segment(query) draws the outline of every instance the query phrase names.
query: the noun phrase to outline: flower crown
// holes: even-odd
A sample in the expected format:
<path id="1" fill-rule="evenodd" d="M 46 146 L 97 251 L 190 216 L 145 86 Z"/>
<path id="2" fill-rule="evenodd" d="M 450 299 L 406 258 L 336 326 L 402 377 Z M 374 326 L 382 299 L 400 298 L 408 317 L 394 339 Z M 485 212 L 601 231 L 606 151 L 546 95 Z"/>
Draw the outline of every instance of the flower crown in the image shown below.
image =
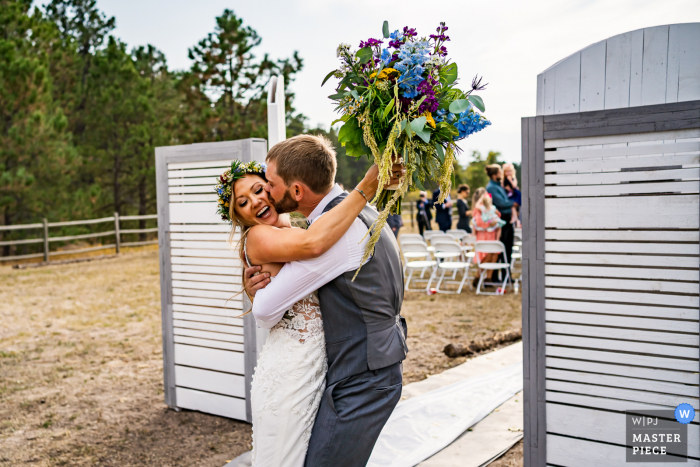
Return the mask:
<path id="1" fill-rule="evenodd" d="M 218 197 L 217 214 L 221 215 L 222 220 L 232 222 L 229 213 L 230 202 L 231 202 L 232 189 L 234 182 L 248 174 L 253 174 L 264 175 L 266 170 L 266 164 L 255 161 L 244 163 L 238 160 L 234 160 L 231 164 L 231 168 L 226 170 L 218 179 L 215 189 Z"/>

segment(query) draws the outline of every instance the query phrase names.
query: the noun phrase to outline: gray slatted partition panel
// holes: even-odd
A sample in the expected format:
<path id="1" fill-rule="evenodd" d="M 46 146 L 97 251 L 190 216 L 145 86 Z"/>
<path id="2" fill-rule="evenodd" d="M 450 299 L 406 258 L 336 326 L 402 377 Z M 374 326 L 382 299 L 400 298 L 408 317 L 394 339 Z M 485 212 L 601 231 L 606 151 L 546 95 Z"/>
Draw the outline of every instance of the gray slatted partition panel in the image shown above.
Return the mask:
<path id="1" fill-rule="evenodd" d="M 700 99 L 700 23 L 686 23 L 652 27 L 620 34 L 594 44 L 562 60 L 538 75 L 537 84 L 537 115 L 550 115 L 690 101 Z"/>
<path id="2" fill-rule="evenodd" d="M 241 296 L 241 262 L 228 243 L 230 226 L 216 215 L 217 195 L 213 192 L 217 177 L 230 165 L 232 159 L 264 161 L 267 141 L 258 138 L 237 141 L 156 148 L 161 282 L 161 293 L 164 357 L 165 400 L 169 406 L 190 409 L 242 420 L 251 421 L 249 390 L 257 353 L 256 331 L 251 317 L 238 318 L 246 307 Z"/>
<path id="3" fill-rule="evenodd" d="M 625 464 L 625 410 L 662 408 L 671 409 L 684 401 L 699 409 L 699 312 L 700 140 L 700 101 L 523 119 L 523 140 L 524 222 L 523 266 L 528 273 L 523 291 L 523 340 L 529 355 L 525 370 L 526 466 L 612 466 Z M 700 465 L 700 433 L 697 417 L 689 427 L 689 465 Z"/>

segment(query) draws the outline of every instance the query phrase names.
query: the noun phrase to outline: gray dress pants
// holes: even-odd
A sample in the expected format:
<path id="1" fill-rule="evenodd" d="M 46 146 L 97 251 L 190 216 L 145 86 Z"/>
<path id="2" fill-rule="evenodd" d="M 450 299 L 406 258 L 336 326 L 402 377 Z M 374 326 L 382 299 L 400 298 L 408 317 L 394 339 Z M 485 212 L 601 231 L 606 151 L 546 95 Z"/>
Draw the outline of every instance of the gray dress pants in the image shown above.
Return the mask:
<path id="1" fill-rule="evenodd" d="M 378 370 L 370 370 L 344 379 L 330 385 L 326 389 L 323 396 L 312 433 L 304 467 L 362 467 L 366 466 L 378 436 L 400 398 L 402 387 L 402 363 L 397 363 Z"/>

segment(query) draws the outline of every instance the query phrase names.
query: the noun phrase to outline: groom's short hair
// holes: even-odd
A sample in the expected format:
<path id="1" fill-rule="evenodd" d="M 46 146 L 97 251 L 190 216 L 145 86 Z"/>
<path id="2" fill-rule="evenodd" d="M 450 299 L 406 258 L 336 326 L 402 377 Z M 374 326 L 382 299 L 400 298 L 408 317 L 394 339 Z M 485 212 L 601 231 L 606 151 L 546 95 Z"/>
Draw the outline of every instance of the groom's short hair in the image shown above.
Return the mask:
<path id="1" fill-rule="evenodd" d="M 323 194 L 332 188 L 335 178 L 337 165 L 336 158 L 336 153 L 330 140 L 324 136 L 320 135 L 303 134 L 288 139 L 274 145 L 268 153 L 266 159 L 268 163 L 274 162 L 276 166 L 276 171 L 287 186 L 296 181 L 304 183 L 316 194 Z"/>

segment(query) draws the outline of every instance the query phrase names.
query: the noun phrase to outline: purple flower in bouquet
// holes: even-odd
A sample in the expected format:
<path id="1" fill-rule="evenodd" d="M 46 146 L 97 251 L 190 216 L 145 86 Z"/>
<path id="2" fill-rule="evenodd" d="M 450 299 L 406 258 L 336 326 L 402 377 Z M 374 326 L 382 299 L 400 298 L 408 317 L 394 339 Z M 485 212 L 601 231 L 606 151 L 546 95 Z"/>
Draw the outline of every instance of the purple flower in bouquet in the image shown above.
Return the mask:
<path id="1" fill-rule="evenodd" d="M 404 36 L 398 29 L 390 34 L 390 38 L 391 40 L 389 43 L 389 47 L 398 49 L 403 43 Z"/>
<path id="2" fill-rule="evenodd" d="M 383 41 L 378 40 L 373 38 L 371 38 L 366 41 L 361 41 L 359 47 L 361 49 L 367 47 L 374 47 L 383 44 Z"/>
<path id="3" fill-rule="evenodd" d="M 419 108 L 418 113 L 421 114 L 426 111 L 433 113 L 438 110 L 439 103 L 435 96 L 434 85 L 436 84 L 434 79 L 432 77 L 428 77 L 428 79 L 421 82 L 418 86 L 417 90 L 419 94 L 423 94 L 425 98 L 423 102 Z"/>
<path id="4" fill-rule="evenodd" d="M 403 30 L 403 35 L 406 37 L 413 37 L 417 36 L 417 32 L 416 31 L 414 28 L 408 28 L 406 25 Z"/>

